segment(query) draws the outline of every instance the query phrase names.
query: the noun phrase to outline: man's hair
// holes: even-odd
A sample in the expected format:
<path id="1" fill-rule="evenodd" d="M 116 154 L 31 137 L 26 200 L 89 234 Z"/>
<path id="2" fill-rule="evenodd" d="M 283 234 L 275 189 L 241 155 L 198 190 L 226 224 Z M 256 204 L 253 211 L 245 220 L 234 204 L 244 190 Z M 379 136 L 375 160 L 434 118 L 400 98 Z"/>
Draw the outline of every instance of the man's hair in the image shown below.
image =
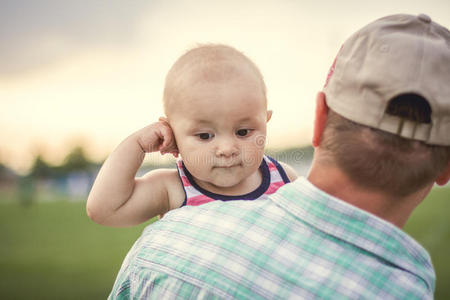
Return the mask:
<path id="1" fill-rule="evenodd" d="M 367 189 L 383 191 L 387 194 L 395 196 L 406 196 L 419 190 L 432 182 L 448 165 L 450 161 L 450 146 L 441 146 L 429 145 L 422 142 L 404 138 L 390 133 L 355 123 L 330 110 L 328 116 L 321 146 L 326 150 L 326 157 L 330 159 L 349 176 L 354 183 Z M 391 100 L 385 113 L 418 123 L 431 123 L 431 109 L 428 103 L 423 97 L 413 94 L 403 94 Z"/>
<path id="2" fill-rule="evenodd" d="M 239 74 L 246 68 L 253 72 L 260 81 L 263 95 L 266 100 L 266 86 L 261 72 L 254 62 L 241 52 L 230 46 L 221 44 L 201 44 L 182 55 L 174 64 L 169 71 L 166 77 L 164 92 L 163 97 L 164 109 L 166 113 L 172 99 L 176 98 L 180 92 L 180 88 L 184 88 L 186 78 L 201 80 L 214 81 L 227 80 Z"/>

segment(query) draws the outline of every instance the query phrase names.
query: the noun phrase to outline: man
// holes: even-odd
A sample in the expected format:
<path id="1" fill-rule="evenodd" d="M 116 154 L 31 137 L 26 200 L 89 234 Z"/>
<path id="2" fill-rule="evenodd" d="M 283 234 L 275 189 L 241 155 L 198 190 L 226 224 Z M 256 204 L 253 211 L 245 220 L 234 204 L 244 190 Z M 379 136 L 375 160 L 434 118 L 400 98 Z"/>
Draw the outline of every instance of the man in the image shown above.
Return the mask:
<path id="1" fill-rule="evenodd" d="M 450 177 L 450 32 L 425 16 L 394 15 L 377 20 L 358 31 L 344 43 L 330 71 L 324 91 L 318 94 L 313 142 L 315 154 L 309 175 L 283 187 L 265 200 L 253 201 L 216 202 L 198 207 L 188 207 L 170 212 L 160 221 L 148 227 L 130 251 L 118 276 L 110 298 L 156 299 L 197 298 L 276 299 L 299 298 L 426 299 L 433 298 L 435 275 L 428 253 L 401 229 L 412 211 L 426 196 L 434 184 L 446 184 Z"/>

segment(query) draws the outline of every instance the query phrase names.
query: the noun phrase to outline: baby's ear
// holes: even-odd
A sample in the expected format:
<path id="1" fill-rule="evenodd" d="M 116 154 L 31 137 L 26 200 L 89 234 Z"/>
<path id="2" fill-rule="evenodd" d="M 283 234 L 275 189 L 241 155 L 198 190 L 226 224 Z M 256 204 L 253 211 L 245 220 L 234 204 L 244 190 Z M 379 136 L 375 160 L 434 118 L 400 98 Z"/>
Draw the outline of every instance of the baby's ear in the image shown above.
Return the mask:
<path id="1" fill-rule="evenodd" d="M 273 111 L 272 110 L 268 110 L 267 113 L 267 121 L 265 122 L 269 122 L 270 118 L 271 119 Z"/>

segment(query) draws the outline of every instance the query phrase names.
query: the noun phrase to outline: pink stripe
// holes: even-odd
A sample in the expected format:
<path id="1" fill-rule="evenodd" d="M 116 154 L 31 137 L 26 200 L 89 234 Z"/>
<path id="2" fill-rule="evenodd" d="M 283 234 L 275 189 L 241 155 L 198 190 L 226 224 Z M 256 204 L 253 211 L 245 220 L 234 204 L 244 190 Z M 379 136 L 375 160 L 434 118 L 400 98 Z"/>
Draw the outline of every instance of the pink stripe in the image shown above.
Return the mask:
<path id="1" fill-rule="evenodd" d="M 196 206 L 204 204 L 210 202 L 214 201 L 215 200 L 204 195 L 199 195 L 188 199 L 187 201 L 187 205 Z"/>
<path id="2" fill-rule="evenodd" d="M 283 183 L 285 182 L 280 181 L 279 182 L 275 182 L 271 183 L 269 187 L 266 191 L 265 194 L 273 194 L 278 189 L 285 184 Z"/>
<path id="3" fill-rule="evenodd" d="M 183 186 L 191 186 L 191 184 L 186 176 L 181 176 L 181 181 L 182 179 Z"/>
<path id="4" fill-rule="evenodd" d="M 278 169 L 277 168 L 276 165 L 272 163 L 269 163 L 267 164 L 270 171 L 274 171 Z"/>

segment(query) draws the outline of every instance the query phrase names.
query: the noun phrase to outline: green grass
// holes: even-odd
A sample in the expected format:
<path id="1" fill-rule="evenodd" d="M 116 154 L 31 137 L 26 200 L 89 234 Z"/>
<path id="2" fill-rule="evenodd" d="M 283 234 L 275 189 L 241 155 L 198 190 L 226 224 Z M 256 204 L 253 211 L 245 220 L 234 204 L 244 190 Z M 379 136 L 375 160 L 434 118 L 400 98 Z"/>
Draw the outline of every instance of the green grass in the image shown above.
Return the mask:
<path id="1" fill-rule="evenodd" d="M 418 207 L 411 216 L 404 229 L 429 251 L 437 275 L 435 299 L 450 299 L 450 284 L 450 259 L 449 255 L 450 243 L 450 220 L 449 216 L 450 210 L 450 187 L 438 188 L 433 189 L 430 195 Z"/>
<path id="2" fill-rule="evenodd" d="M 143 230 L 144 225 L 131 228 L 110 228 L 97 225 L 89 220 L 85 212 L 84 203 L 80 202 L 75 203 L 65 201 L 35 204 L 28 207 L 24 207 L 14 203 L 0 204 L 0 299 L 105 299 L 109 293 L 124 256 Z"/>
<path id="3" fill-rule="evenodd" d="M 105 299 L 109 293 L 124 256 L 147 224 L 131 228 L 110 228 L 97 225 L 89 220 L 85 213 L 85 204 L 81 202 L 71 202 L 66 199 L 56 202 L 43 202 L 25 207 L 14 201 L 3 201 L 8 195 L 0 193 L 0 299 Z M 450 188 L 435 188 L 427 199 L 416 210 L 404 229 L 418 240 L 431 254 L 437 273 L 437 282 L 436 299 L 450 299 L 450 260 L 447 255 L 450 244 L 450 221 L 447 215 L 450 210 Z"/>

